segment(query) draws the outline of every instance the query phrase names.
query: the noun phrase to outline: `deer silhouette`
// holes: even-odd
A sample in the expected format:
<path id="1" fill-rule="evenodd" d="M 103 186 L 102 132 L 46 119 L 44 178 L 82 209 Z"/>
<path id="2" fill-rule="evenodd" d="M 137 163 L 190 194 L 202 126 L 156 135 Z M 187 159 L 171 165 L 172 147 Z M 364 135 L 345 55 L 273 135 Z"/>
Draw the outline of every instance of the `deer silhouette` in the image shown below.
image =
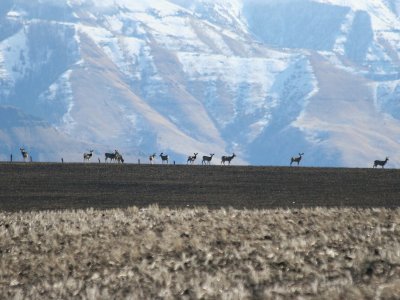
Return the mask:
<path id="1" fill-rule="evenodd" d="M 383 161 L 379 160 L 375 160 L 373 166 L 373 168 L 376 168 L 377 166 L 381 166 L 383 169 L 385 165 L 389 159 L 387 156 L 386 159 Z"/>
<path id="2" fill-rule="evenodd" d="M 153 154 L 149 156 L 150 165 L 151 163 L 152 165 L 155 160 L 156 158 L 156 153 L 153 153 Z"/>
<path id="3" fill-rule="evenodd" d="M 168 163 L 169 156 L 168 155 L 164 155 L 164 153 L 161 153 L 160 156 L 162 160 L 162 163 L 163 165 L 165 160 L 168 165 Z"/>
<path id="4" fill-rule="evenodd" d="M 297 157 L 292 157 L 291 160 L 290 165 L 291 167 L 293 162 L 297 162 L 297 165 L 299 165 L 303 155 L 305 154 L 303 153 L 299 153 L 299 156 Z"/>
<path id="5" fill-rule="evenodd" d="M 89 153 L 84 153 L 83 156 L 84 161 L 89 161 L 91 158 L 94 151 L 95 150 L 90 150 Z"/>
<path id="6" fill-rule="evenodd" d="M 188 163 L 193 164 L 197 157 L 198 153 L 194 153 L 194 155 L 192 156 L 188 156 L 187 163 L 188 165 Z"/>
<path id="7" fill-rule="evenodd" d="M 29 157 L 29 153 L 22 147 L 21 149 L 20 147 L 21 154 L 23 158 L 24 162 L 26 162 Z"/>
<path id="8" fill-rule="evenodd" d="M 110 159 L 110 163 L 111 162 L 116 159 L 116 154 L 119 152 L 116 150 L 115 149 L 114 153 L 105 153 L 105 161 L 106 163 L 108 159 Z"/>
<path id="9" fill-rule="evenodd" d="M 231 161 L 234 157 L 236 157 L 235 153 L 234 153 L 230 156 L 222 156 L 221 159 L 221 164 L 225 165 L 225 162 L 228 162 L 229 166 Z"/>
<path id="10" fill-rule="evenodd" d="M 202 165 L 206 164 L 207 166 L 207 164 L 210 165 L 210 163 L 214 155 L 215 154 L 210 154 L 210 156 L 203 156 Z"/>
<path id="11" fill-rule="evenodd" d="M 115 160 L 119 163 L 124 163 L 124 160 L 122 155 L 117 151 L 115 153 Z"/>

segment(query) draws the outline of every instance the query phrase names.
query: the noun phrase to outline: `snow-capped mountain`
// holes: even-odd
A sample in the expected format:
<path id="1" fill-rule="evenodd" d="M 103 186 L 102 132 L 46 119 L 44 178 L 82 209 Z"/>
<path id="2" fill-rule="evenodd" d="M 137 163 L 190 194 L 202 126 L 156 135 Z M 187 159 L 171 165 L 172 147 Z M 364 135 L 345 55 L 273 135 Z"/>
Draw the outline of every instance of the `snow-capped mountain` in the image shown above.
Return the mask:
<path id="1" fill-rule="evenodd" d="M 215 153 L 218 165 L 220 156 L 235 152 L 237 156 L 233 162 L 239 164 L 288 165 L 290 157 L 304 151 L 304 166 L 370 166 L 373 160 L 390 157 L 388 166 L 400 166 L 400 101 L 400 4 L 393 0 L 233 0 L 155 0 L 1 0 L 0 8 L 0 159 L 7 159 L 22 146 L 32 153 L 35 160 L 50 160 L 81 161 L 83 152 L 95 148 L 95 157 L 103 158 L 104 153 L 118 149 L 128 161 L 146 160 L 152 152 L 167 152 L 177 163 L 186 162 L 187 155 Z"/>

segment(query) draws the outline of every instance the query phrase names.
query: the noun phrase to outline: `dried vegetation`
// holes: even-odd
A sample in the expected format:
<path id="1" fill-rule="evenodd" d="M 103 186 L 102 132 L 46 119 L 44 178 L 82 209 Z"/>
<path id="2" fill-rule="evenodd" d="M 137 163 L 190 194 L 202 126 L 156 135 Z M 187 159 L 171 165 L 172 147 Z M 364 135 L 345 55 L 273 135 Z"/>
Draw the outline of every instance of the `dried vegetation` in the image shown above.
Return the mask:
<path id="1" fill-rule="evenodd" d="M 151 206 L 145 209 L 133 208 L 101 211 L 93 210 L 17 213 L 0 213 L 0 296 L 9 299 L 58 299 L 62 298 L 91 299 L 186 299 L 388 299 L 395 299 L 400 293 L 400 209 L 341 209 L 245 210 L 227 209 L 211 210 L 204 208 L 182 209 L 170 209 Z"/>

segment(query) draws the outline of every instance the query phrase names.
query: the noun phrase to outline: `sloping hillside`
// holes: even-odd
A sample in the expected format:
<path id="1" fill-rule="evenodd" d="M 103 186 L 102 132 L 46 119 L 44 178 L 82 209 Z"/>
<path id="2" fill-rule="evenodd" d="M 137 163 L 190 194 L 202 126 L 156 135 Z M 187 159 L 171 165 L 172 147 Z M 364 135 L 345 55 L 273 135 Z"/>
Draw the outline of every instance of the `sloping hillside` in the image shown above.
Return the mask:
<path id="1" fill-rule="evenodd" d="M 117 148 L 130 161 L 145 160 L 148 154 L 155 152 L 169 153 L 178 162 L 185 162 L 187 156 L 195 152 L 220 155 L 236 152 L 239 164 L 287 164 L 289 157 L 305 151 L 304 163 L 308 165 L 353 166 L 369 166 L 371 159 L 391 157 L 390 166 L 400 166 L 396 159 L 400 149 L 398 140 L 400 110 L 399 101 L 400 60 L 399 8 L 395 1 L 347 1 L 335 0 L 293 1 L 199 0 L 117 1 L 105 0 L 93 2 L 89 0 L 40 1 L 6 0 L 0 6 L 0 108 L 11 107 L 46 124 L 53 134 L 15 136 L 13 126 L 0 125 L 2 131 L 0 159 L 5 159 L 23 145 L 43 160 L 59 160 L 62 148 L 70 160 L 80 161 L 83 152 L 93 147 L 97 156 Z M 35 123 L 27 118 L 25 128 L 35 128 Z M 46 140 L 52 140 L 51 145 L 42 147 Z"/>

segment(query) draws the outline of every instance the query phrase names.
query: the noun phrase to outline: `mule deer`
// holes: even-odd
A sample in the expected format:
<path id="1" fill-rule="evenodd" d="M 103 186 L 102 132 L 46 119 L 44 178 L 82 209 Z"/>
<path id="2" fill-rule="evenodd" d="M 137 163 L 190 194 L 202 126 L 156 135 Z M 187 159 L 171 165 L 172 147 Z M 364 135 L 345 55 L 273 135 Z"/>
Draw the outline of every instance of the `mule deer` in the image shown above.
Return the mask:
<path id="1" fill-rule="evenodd" d="M 91 158 L 94 151 L 95 150 L 90 150 L 89 153 L 84 153 L 83 155 L 84 161 L 89 161 Z"/>
<path id="2" fill-rule="evenodd" d="M 377 166 L 381 166 L 383 169 L 385 165 L 389 159 L 387 156 L 386 159 L 384 161 L 376 160 L 374 162 L 373 168 L 376 168 Z"/>
<path id="3" fill-rule="evenodd" d="M 210 156 L 203 156 L 202 165 L 206 164 L 210 165 L 210 163 L 214 154 L 210 154 Z"/>
<path id="4" fill-rule="evenodd" d="M 160 156 L 162 160 L 162 163 L 163 165 L 165 160 L 168 165 L 168 161 L 169 157 L 168 155 L 163 155 L 165 154 L 161 153 Z"/>
<path id="5" fill-rule="evenodd" d="M 188 156 L 187 163 L 188 165 L 189 161 L 192 165 L 193 164 L 197 157 L 198 153 L 194 153 L 194 155 L 192 156 Z"/>
<path id="6" fill-rule="evenodd" d="M 24 162 L 26 162 L 26 161 L 29 157 L 29 153 L 23 148 L 20 148 L 21 154 L 23 158 Z"/>
<path id="7" fill-rule="evenodd" d="M 118 152 L 116 149 L 114 153 L 105 153 L 105 161 L 106 163 L 108 159 L 110 159 L 110 163 L 111 162 L 116 159 L 116 153 L 118 153 Z"/>
<path id="8" fill-rule="evenodd" d="M 231 160 L 235 157 L 236 157 L 235 153 L 234 153 L 230 156 L 222 156 L 221 159 L 221 164 L 224 164 L 225 165 L 226 160 L 229 164 L 230 165 Z"/>
<path id="9" fill-rule="evenodd" d="M 124 163 L 124 160 L 122 155 L 117 151 L 115 153 L 115 158 L 118 163 Z"/>
<path id="10" fill-rule="evenodd" d="M 305 154 L 303 153 L 299 153 L 299 156 L 297 157 L 292 157 L 291 160 L 290 165 L 291 167 L 293 162 L 297 162 L 297 164 L 298 166 L 302 158 L 302 156 Z"/>
<path id="11" fill-rule="evenodd" d="M 156 158 L 156 153 L 153 153 L 153 154 L 149 156 L 150 165 L 151 163 L 152 165 L 155 160 Z"/>

